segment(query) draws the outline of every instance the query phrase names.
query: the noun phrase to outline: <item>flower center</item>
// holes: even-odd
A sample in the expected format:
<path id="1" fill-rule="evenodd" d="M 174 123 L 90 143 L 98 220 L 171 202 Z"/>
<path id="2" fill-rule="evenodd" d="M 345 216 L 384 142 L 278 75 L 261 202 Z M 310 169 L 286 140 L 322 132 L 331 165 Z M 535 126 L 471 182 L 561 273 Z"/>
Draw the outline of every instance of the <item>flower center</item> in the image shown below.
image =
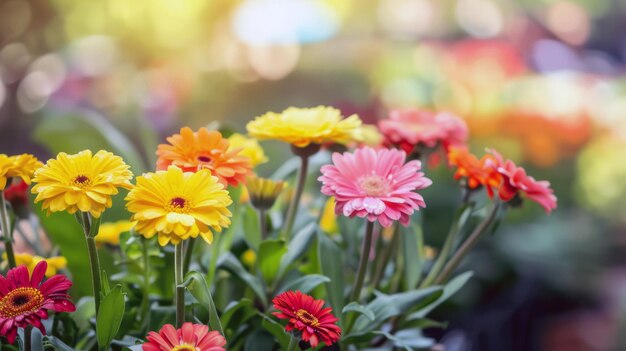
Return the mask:
<path id="1" fill-rule="evenodd" d="M 180 344 L 182 345 L 178 345 L 171 349 L 170 351 L 197 351 L 197 350 L 193 345 L 187 344 Z"/>
<path id="2" fill-rule="evenodd" d="M 382 177 L 373 173 L 372 175 L 368 175 L 361 178 L 358 183 L 361 190 L 370 196 L 380 196 L 388 193 L 388 184 L 386 180 Z"/>
<path id="3" fill-rule="evenodd" d="M 320 324 L 317 318 L 307 311 L 303 309 L 299 309 L 296 313 L 296 314 L 301 321 L 308 325 L 315 327 L 319 326 Z"/>
<path id="4" fill-rule="evenodd" d="M 13 318 L 17 316 L 33 313 L 40 309 L 44 301 L 44 297 L 38 289 L 30 287 L 20 287 L 11 291 L 0 300 L 0 316 L 7 318 Z"/>
<path id="5" fill-rule="evenodd" d="M 79 175 L 75 177 L 73 181 L 74 185 L 81 188 L 85 187 L 91 184 L 91 181 L 87 176 L 83 175 Z"/>
<path id="6" fill-rule="evenodd" d="M 212 158 L 208 156 L 202 155 L 201 155 L 197 157 L 197 160 L 204 163 L 208 163 L 212 161 Z"/>
<path id="7" fill-rule="evenodd" d="M 170 212 L 185 213 L 189 212 L 190 208 L 190 202 L 185 199 L 181 197 L 175 197 L 170 200 L 170 202 L 166 205 L 166 209 Z"/>

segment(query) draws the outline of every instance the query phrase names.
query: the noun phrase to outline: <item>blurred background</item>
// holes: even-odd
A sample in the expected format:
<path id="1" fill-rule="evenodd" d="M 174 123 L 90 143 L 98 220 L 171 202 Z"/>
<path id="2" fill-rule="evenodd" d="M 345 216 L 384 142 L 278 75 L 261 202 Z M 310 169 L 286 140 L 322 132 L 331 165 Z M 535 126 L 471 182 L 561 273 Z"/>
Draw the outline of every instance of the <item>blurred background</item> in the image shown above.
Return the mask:
<path id="1" fill-rule="evenodd" d="M 279 111 L 289 106 L 333 105 L 348 113 L 358 113 L 366 123 L 374 123 L 394 107 L 421 107 L 453 111 L 465 119 L 470 127 L 472 150 L 479 152 L 490 146 L 527 167 L 530 175 L 551 181 L 559 200 L 559 209 L 548 217 L 534 203 L 509 213 L 495 236 L 483 242 L 465 265 L 476 273 L 466 289 L 436 313 L 437 319 L 450 321 L 449 328 L 427 330 L 448 350 L 547 350 L 551 351 L 626 350 L 626 295 L 626 75 L 626 1 L 620 0 L 253 0 L 244 1 L 164 0 L 1 0 L 0 5 L 0 152 L 10 154 L 30 152 L 43 159 L 60 151 L 106 148 L 123 156 L 137 174 L 153 168 L 156 144 L 185 124 L 197 128 L 206 124 L 244 133 L 246 121 L 269 110 Z M 425 222 L 428 245 L 440 246 L 460 195 L 448 168 L 441 166 L 427 170 L 436 183 L 426 194 Z M 287 158 L 288 148 L 269 142 L 263 144 L 273 160 L 259 168 L 260 174 L 268 173 Z"/>

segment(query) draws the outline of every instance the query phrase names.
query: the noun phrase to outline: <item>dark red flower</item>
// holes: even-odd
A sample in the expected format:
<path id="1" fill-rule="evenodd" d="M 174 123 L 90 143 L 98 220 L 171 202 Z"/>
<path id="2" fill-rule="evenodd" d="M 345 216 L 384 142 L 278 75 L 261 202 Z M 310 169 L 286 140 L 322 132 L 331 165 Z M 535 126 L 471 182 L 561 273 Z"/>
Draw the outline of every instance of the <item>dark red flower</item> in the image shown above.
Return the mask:
<path id="1" fill-rule="evenodd" d="M 15 181 L 10 185 L 4 189 L 4 196 L 7 201 L 10 202 L 13 208 L 26 206 L 28 202 L 28 186 L 25 182 L 20 179 L 19 181 Z"/>
<path id="2" fill-rule="evenodd" d="M 42 283 L 48 264 L 42 260 L 33 270 L 32 277 L 24 264 L 8 271 L 6 278 L 0 274 L 0 335 L 6 336 L 10 344 L 16 340 L 17 329 L 32 326 L 37 327 L 45 336 L 45 329 L 40 321 L 48 318 L 48 309 L 57 312 L 75 312 L 75 306 L 69 299 L 68 291 L 73 283 L 62 275 L 56 275 Z"/>
<path id="3" fill-rule="evenodd" d="M 341 333 L 341 328 L 335 324 L 338 319 L 332 314 L 332 308 L 323 308 L 325 300 L 315 300 L 312 296 L 305 294 L 300 291 L 287 291 L 277 296 L 273 299 L 274 307 L 280 311 L 272 313 L 280 319 L 288 319 L 288 323 L 285 329 L 289 332 L 295 329 L 301 333 L 302 340 L 309 342 L 312 347 L 317 347 L 320 341 L 324 342 L 327 345 L 331 345 L 339 340 Z"/>

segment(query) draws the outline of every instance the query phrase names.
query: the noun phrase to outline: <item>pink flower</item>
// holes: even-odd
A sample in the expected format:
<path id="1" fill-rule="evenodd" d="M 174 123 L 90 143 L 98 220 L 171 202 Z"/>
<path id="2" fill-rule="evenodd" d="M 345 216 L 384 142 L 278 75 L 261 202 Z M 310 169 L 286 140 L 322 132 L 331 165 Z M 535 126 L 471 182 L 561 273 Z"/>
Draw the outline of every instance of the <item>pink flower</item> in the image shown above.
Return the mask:
<path id="1" fill-rule="evenodd" d="M 414 191 L 428 187 L 433 182 L 420 171 L 422 164 L 418 161 L 411 161 L 405 164 L 406 154 L 402 151 L 394 149 L 382 149 L 376 150 L 369 147 L 358 149 L 353 153 L 332 154 L 333 165 L 326 165 L 321 168 L 322 175 L 318 178 L 323 184 L 321 192 L 326 195 L 335 197 L 336 201 L 335 213 L 351 217 L 357 216 L 373 222 L 377 220 L 383 227 L 389 227 L 395 221 L 399 221 L 404 225 L 408 225 L 411 214 L 420 207 L 426 207 L 422 196 Z"/>
<path id="2" fill-rule="evenodd" d="M 496 158 L 493 166 L 502 177 L 502 182 L 499 188 L 498 194 L 501 199 L 508 202 L 514 198 L 519 192 L 523 192 L 527 198 L 541 205 L 548 214 L 553 210 L 557 208 L 557 198 L 553 193 L 549 181 L 537 181 L 532 177 L 527 175 L 524 168 L 516 166 L 514 162 L 507 159 L 505 162 L 500 154 L 494 150 L 489 150 Z"/>
<path id="3" fill-rule="evenodd" d="M 436 147 L 439 142 L 445 149 L 449 146 L 464 144 L 468 137 L 468 129 L 466 123 L 460 118 L 448 112 L 442 112 L 436 113 L 428 110 L 408 109 L 402 110 L 392 110 L 389 115 L 389 118 L 379 121 L 379 129 L 384 134 L 387 144 L 391 145 L 398 146 L 408 153 L 412 152 L 414 147 L 420 144 L 430 148 Z"/>
<path id="4" fill-rule="evenodd" d="M 55 275 L 42 283 L 47 267 L 46 261 L 41 261 L 35 267 L 31 276 L 26 266 L 22 265 L 10 270 L 5 277 L 0 274 L 0 335 L 7 337 L 9 343 L 14 343 L 18 328 L 25 328 L 30 325 L 38 328 L 45 335 L 45 329 L 41 321 L 48 318 L 48 310 L 59 312 L 75 312 L 75 307 L 69 299 L 67 292 L 73 283 L 62 275 Z"/>
<path id="5" fill-rule="evenodd" d="M 175 329 L 174 325 L 168 324 L 164 325 L 158 333 L 154 332 L 150 332 L 147 337 L 148 342 L 144 343 L 141 348 L 145 351 L 226 351 L 223 347 L 226 343 L 225 339 L 218 331 L 210 331 L 206 325 L 185 322 L 180 329 Z"/>

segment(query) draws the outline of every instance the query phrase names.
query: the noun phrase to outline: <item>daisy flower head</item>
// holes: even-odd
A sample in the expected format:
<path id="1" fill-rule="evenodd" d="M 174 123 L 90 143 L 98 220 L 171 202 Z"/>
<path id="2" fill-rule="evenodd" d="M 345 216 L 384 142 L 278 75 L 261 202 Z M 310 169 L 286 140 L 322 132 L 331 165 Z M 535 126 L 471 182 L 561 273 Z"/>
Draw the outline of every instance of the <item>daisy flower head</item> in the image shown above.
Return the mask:
<path id="1" fill-rule="evenodd" d="M 75 154 L 69 155 L 65 153 L 59 153 L 55 159 L 51 159 L 41 168 L 36 171 L 33 179 L 34 185 L 31 192 L 37 195 L 34 202 L 42 202 L 42 207 L 49 213 L 61 211 L 67 211 L 72 214 L 78 211 L 91 213 L 94 217 L 99 218 L 104 209 L 112 207 L 112 196 L 118 193 L 118 188 L 130 189 L 132 174 L 129 166 L 125 164 L 121 157 L 117 156 L 110 152 L 101 150 L 94 155 L 90 150 L 85 150 Z"/>
<path id="2" fill-rule="evenodd" d="M 516 165 L 514 162 L 508 159 L 504 160 L 502 156 L 495 150 L 489 150 L 494 157 L 491 166 L 502 176 L 502 181 L 499 187 L 498 192 L 499 198 L 507 203 L 522 193 L 527 198 L 541 205 L 548 214 L 553 210 L 557 208 L 557 198 L 554 194 L 554 190 L 550 188 L 550 182 L 543 180 L 539 181 L 535 180 L 532 176 L 528 176 L 525 169 Z"/>
<path id="3" fill-rule="evenodd" d="M 347 144 L 355 140 L 356 134 L 360 132 L 361 120 L 356 114 L 343 118 L 340 111 L 336 108 L 324 106 L 310 108 L 302 108 L 290 107 L 280 113 L 270 112 L 256 118 L 247 124 L 247 129 L 250 135 L 258 139 L 271 139 L 278 140 L 288 143 L 297 148 L 304 148 L 312 144 L 323 144 L 328 143 Z"/>
<path id="4" fill-rule="evenodd" d="M 41 261 L 35 266 L 31 276 L 26 266 L 22 265 L 12 269 L 4 276 L 0 275 L 0 335 L 6 336 L 10 344 L 14 342 L 17 334 L 17 329 L 32 326 L 36 327 L 45 335 L 46 331 L 41 321 L 47 319 L 49 311 L 60 312 L 75 312 L 75 305 L 69 300 L 68 291 L 73 283 L 62 275 L 55 275 L 43 282 L 42 281 L 47 269 L 47 261 Z"/>
<path id="5" fill-rule="evenodd" d="M 134 227 L 134 224 L 127 220 L 121 220 L 114 222 L 108 222 L 100 224 L 99 230 L 95 238 L 96 243 L 101 244 L 107 244 L 116 246 L 120 244 L 120 234 L 128 232 Z"/>
<path id="6" fill-rule="evenodd" d="M 0 154 L 0 191 L 6 187 L 10 178 L 15 177 L 20 177 L 25 184 L 30 184 L 34 172 L 43 165 L 37 158 L 29 154 L 24 154 L 13 156 L 9 156 L 5 154 Z"/>
<path id="7" fill-rule="evenodd" d="M 468 189 L 476 189 L 482 186 L 485 186 L 490 196 L 493 196 L 493 188 L 497 188 L 501 182 L 502 176 L 492 166 L 496 161 L 493 155 L 488 154 L 479 159 L 473 154 L 468 151 L 467 147 L 459 146 L 454 146 L 449 148 L 447 155 L 448 161 L 450 165 L 456 167 L 454 175 L 455 180 L 466 179 Z"/>
<path id="8" fill-rule="evenodd" d="M 302 340 L 310 343 L 313 348 L 317 347 L 320 342 L 324 342 L 328 346 L 332 345 L 340 339 L 341 329 L 336 323 L 338 320 L 332 313 L 332 308 L 328 307 L 324 308 L 325 300 L 315 300 L 312 296 L 305 294 L 300 291 L 287 291 L 280 294 L 273 299 L 274 307 L 280 312 L 272 312 L 277 318 L 289 320 L 284 330 L 290 332 L 294 331 L 300 334 Z"/>
<path id="9" fill-rule="evenodd" d="M 221 133 L 217 131 L 210 131 L 204 127 L 195 132 L 190 127 L 185 127 L 180 130 L 180 134 L 175 134 L 167 138 L 168 143 L 158 145 L 157 153 L 157 170 L 165 170 L 171 165 L 177 166 L 186 172 L 195 172 L 201 169 L 208 169 L 225 186 L 237 186 L 241 183 L 245 183 L 246 177 L 251 174 L 252 165 L 249 157 L 243 156 L 241 148 L 231 148 L 228 140 L 222 137 Z"/>
<path id="10" fill-rule="evenodd" d="M 391 111 L 388 118 L 379 121 L 379 127 L 385 138 L 386 144 L 396 146 L 400 148 L 409 154 L 413 151 L 416 146 L 422 145 L 428 148 L 433 148 L 440 144 L 446 148 L 453 145 L 463 144 L 468 139 L 468 129 L 466 123 L 460 118 L 448 112 L 441 112 L 437 113 L 432 111 L 413 109 L 399 109 Z"/>
<path id="11" fill-rule="evenodd" d="M 332 155 L 333 164 L 321 166 L 322 175 L 317 179 L 322 182 L 321 192 L 326 195 L 335 197 L 336 204 L 335 213 L 350 217 L 358 216 L 373 222 L 377 221 L 384 227 L 390 227 L 394 221 L 399 221 L 404 225 L 408 225 L 410 218 L 414 211 L 426 206 L 423 197 L 414 191 L 426 188 L 433 183 L 420 172 L 421 162 L 416 160 L 405 163 L 406 157 L 405 152 L 395 149 L 374 149 L 366 147 L 357 150 L 352 153 L 347 152 L 342 154 L 336 153 Z"/>
<path id="12" fill-rule="evenodd" d="M 224 346 L 226 342 L 225 338 L 217 331 L 209 331 L 208 326 L 200 324 L 193 324 L 187 321 L 181 328 L 177 329 L 171 324 L 166 324 L 158 332 L 150 332 L 147 337 L 147 342 L 142 345 L 142 350 L 147 351 L 225 351 Z"/>
<path id="13" fill-rule="evenodd" d="M 147 238 L 157 235 L 160 246 L 164 246 L 171 242 L 174 246 L 187 239 L 201 236 L 206 242 L 211 243 L 213 239 L 212 229 L 221 233 L 222 228 L 229 226 L 231 213 L 227 208 L 232 202 L 228 192 L 224 189 L 224 185 L 206 169 L 202 169 L 196 172 L 186 172 L 175 166 L 170 166 L 165 170 L 145 174 L 136 178 L 137 185 L 129 192 L 126 198 L 128 210 L 133 214 L 131 220 L 135 223 L 135 231 Z"/>
<path id="14" fill-rule="evenodd" d="M 260 164 L 265 163 L 269 160 L 265 154 L 264 150 L 256 139 L 247 137 L 238 133 L 234 133 L 228 137 L 228 142 L 229 140 L 231 150 L 237 149 L 242 150 L 238 153 L 249 158 L 253 167 L 255 167 Z"/>

